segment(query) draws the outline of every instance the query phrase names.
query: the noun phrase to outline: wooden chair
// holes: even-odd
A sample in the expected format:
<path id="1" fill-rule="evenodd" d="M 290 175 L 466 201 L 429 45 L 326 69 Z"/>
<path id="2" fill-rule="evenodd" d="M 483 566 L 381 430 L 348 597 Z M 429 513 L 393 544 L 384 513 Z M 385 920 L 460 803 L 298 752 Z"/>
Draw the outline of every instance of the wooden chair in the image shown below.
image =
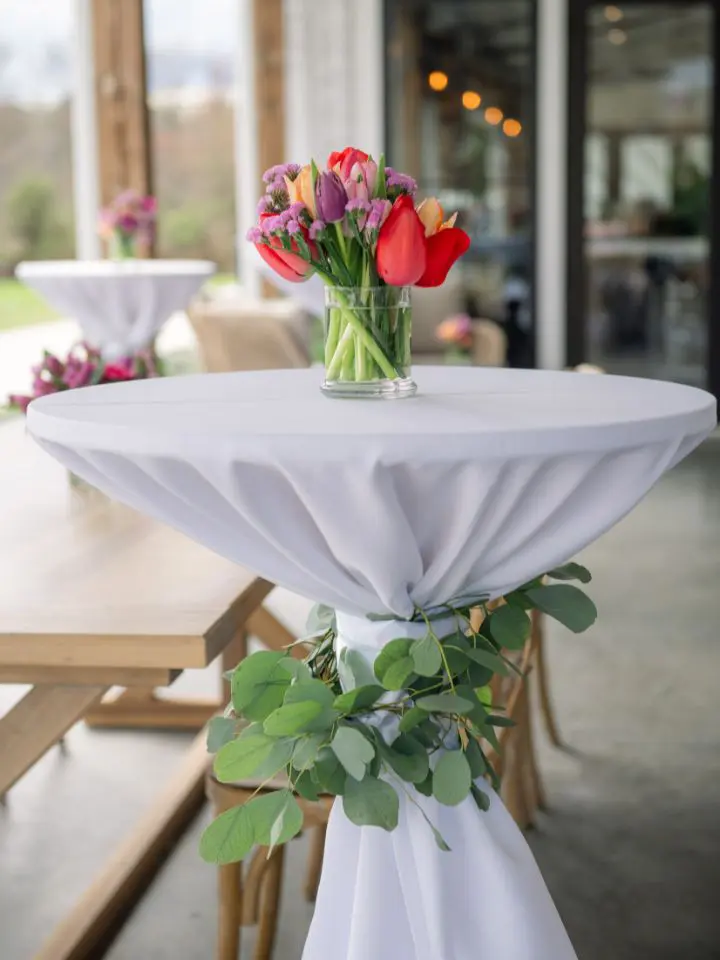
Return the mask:
<path id="1" fill-rule="evenodd" d="M 253 301 L 220 299 L 207 301 L 198 300 L 189 307 L 188 315 L 197 339 L 204 368 L 210 372 L 224 372 L 246 370 L 301 368 L 310 365 L 308 324 L 305 315 L 287 299 L 273 299 Z"/>
<path id="2" fill-rule="evenodd" d="M 270 960 L 275 942 L 284 870 L 285 847 L 280 845 L 268 857 L 268 848 L 260 847 L 255 850 L 247 864 L 236 863 L 218 867 L 218 923 L 217 960 L 238 960 L 241 928 L 256 925 L 258 929 L 253 960 Z M 319 884 L 327 824 L 333 798 L 327 795 L 314 803 L 297 796 L 304 818 L 303 830 L 312 830 L 311 849 L 306 875 L 305 894 L 309 901 L 314 901 Z M 216 816 L 245 802 L 258 793 L 257 780 L 223 785 L 211 773 L 207 780 L 207 792 Z M 262 793 L 287 788 L 287 781 L 277 780 L 264 785 Z"/>

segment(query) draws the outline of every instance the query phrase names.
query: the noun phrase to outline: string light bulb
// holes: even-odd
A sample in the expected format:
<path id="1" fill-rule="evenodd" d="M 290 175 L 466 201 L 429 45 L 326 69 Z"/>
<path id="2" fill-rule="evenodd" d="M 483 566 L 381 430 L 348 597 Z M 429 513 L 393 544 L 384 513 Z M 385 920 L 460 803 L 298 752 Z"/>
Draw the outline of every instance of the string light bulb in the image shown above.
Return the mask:
<path id="1" fill-rule="evenodd" d="M 606 20 L 613 23 L 618 22 L 623 19 L 624 15 L 622 10 L 617 5 L 609 5 L 605 7 L 604 13 Z"/>
<path id="2" fill-rule="evenodd" d="M 618 28 L 614 28 L 608 31 L 607 40 L 614 45 L 621 45 L 625 43 L 627 39 L 627 33 L 623 30 Z"/>
<path id="3" fill-rule="evenodd" d="M 502 129 L 505 135 L 512 138 L 519 136 L 522 130 L 522 125 L 517 119 L 508 118 L 503 122 Z"/>
<path id="4" fill-rule="evenodd" d="M 440 92 L 446 89 L 449 83 L 449 78 L 445 72 L 437 70 L 429 73 L 428 78 L 428 84 L 433 91 Z"/>
<path id="5" fill-rule="evenodd" d="M 495 126 L 500 124 L 503 119 L 503 111 L 496 107 L 488 107 L 485 112 L 485 119 L 488 124 Z"/>
<path id="6" fill-rule="evenodd" d="M 471 111 L 478 109 L 482 101 L 480 94 L 472 90 L 467 90 L 462 95 L 462 103 L 464 108 Z"/>

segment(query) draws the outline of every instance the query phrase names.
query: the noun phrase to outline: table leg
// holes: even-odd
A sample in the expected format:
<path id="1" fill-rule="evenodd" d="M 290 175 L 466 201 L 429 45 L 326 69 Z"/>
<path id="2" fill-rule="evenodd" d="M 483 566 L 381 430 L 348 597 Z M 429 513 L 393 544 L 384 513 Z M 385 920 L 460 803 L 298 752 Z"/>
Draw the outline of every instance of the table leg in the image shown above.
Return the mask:
<path id="1" fill-rule="evenodd" d="M 0 721 L 0 797 L 47 751 L 60 740 L 63 736 L 108 689 L 107 685 L 40 685 L 32 688 Z"/>
<path id="2" fill-rule="evenodd" d="M 208 760 L 204 730 L 193 742 L 180 768 L 141 820 L 115 852 L 72 911 L 56 929 L 35 956 L 35 960 L 95 960 L 102 956 L 119 927 L 136 904 L 174 846 L 204 803 L 204 783 Z"/>

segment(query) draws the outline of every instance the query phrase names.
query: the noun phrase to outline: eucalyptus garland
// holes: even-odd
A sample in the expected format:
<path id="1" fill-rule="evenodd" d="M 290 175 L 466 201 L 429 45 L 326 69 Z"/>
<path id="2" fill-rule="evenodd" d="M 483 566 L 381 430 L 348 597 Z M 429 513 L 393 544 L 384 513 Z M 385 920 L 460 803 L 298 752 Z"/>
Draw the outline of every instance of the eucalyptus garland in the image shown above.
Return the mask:
<path id="1" fill-rule="evenodd" d="M 492 605 L 481 599 L 446 605 L 429 612 L 417 608 L 412 620 L 426 625 L 426 632 L 417 639 L 397 638 L 383 646 L 371 667 L 352 649 L 339 659 L 335 656 L 335 617 L 330 608 L 314 608 L 307 657 L 301 661 L 288 652 L 260 651 L 245 658 L 231 674 L 232 701 L 224 716 L 210 721 L 207 749 L 216 754 L 213 771 L 220 782 L 254 781 L 258 787 L 250 801 L 221 814 L 203 833 L 200 854 L 209 862 L 223 864 L 243 859 L 256 844 L 272 848 L 293 838 L 302 829 L 303 815 L 295 795 L 316 802 L 322 795 L 341 796 L 345 814 L 354 824 L 392 830 L 398 825 L 400 792 L 419 807 L 442 850 L 450 849 L 417 800 L 416 792 L 453 807 L 471 795 L 481 812 L 488 809 L 490 799 L 482 786 L 488 782 L 498 786 L 487 748 L 500 751 L 496 729 L 512 725 L 501 704 L 493 702 L 493 678 L 520 671 L 512 655 L 523 649 L 531 631 L 530 611 L 539 610 L 579 634 L 596 621 L 596 608 L 584 592 L 569 581 L 590 582 L 590 573 L 577 563 L 569 563 L 529 582 Z M 452 617 L 453 631 L 439 636 L 435 625 Z M 281 788 L 269 791 L 262 788 L 281 779 Z"/>

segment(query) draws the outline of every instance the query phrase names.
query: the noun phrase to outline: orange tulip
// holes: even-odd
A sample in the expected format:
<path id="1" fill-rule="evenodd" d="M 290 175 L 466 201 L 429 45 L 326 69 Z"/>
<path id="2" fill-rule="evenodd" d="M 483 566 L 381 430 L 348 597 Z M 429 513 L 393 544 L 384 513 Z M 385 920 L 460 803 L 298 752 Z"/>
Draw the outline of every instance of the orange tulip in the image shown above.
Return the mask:
<path id="1" fill-rule="evenodd" d="M 311 166 L 306 164 L 300 171 L 296 178 L 292 180 L 286 176 L 285 181 L 290 199 L 290 203 L 299 202 L 305 204 L 314 219 L 316 215 L 315 196 Z"/>

